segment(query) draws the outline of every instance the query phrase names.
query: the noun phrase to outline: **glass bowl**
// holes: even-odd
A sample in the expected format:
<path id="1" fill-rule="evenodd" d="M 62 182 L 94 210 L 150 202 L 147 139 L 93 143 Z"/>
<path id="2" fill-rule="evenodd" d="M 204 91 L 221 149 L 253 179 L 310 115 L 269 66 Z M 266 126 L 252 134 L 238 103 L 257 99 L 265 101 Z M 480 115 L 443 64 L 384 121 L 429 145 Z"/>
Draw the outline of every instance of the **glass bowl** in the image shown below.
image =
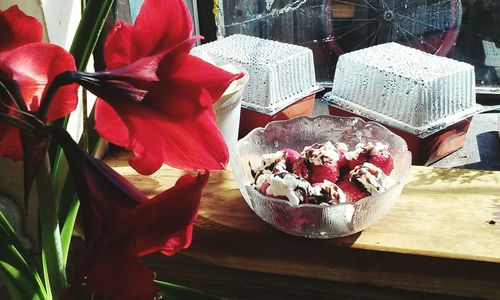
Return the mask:
<path id="1" fill-rule="evenodd" d="M 250 207 L 258 216 L 271 225 L 280 230 L 293 235 L 314 238 L 332 238 L 350 235 L 360 231 L 374 223 L 387 213 L 400 194 L 410 170 L 411 162 L 411 155 L 404 140 L 380 124 L 373 122 L 366 122 L 359 118 L 351 118 L 322 115 L 314 118 L 303 117 L 282 121 L 275 121 L 270 123 L 264 128 L 256 128 L 238 142 L 235 151 L 230 155 L 231 159 L 230 165 L 239 188 L 245 200 Z M 355 203 L 345 203 L 327 206 L 312 204 L 291 205 L 289 201 L 267 197 L 261 194 L 251 186 L 252 179 L 250 164 L 255 165 L 260 163 L 262 154 L 274 153 L 284 148 L 290 148 L 300 152 L 304 146 L 328 141 L 346 143 L 351 150 L 359 142 L 380 142 L 388 145 L 388 150 L 394 158 L 394 168 L 389 176 L 395 180 L 395 184 L 386 192 L 364 198 Z"/>

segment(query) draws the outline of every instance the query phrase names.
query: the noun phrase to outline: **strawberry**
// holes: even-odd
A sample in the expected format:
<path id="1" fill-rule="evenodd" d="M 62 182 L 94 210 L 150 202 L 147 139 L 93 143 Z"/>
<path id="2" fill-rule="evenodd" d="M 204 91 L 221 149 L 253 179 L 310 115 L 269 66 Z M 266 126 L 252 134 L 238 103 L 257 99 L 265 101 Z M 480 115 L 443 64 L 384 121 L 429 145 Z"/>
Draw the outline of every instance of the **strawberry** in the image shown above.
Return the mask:
<path id="1" fill-rule="evenodd" d="M 309 172 L 305 159 L 301 158 L 300 158 L 296 160 L 293 165 L 293 173 L 305 179 L 306 180 L 308 180 L 309 176 Z"/>
<path id="2" fill-rule="evenodd" d="M 356 158 L 348 159 L 347 158 L 348 165 L 348 169 L 349 171 L 355 168 L 356 166 L 361 165 L 367 160 L 366 154 L 362 153 Z"/>
<path id="3" fill-rule="evenodd" d="M 391 172 L 394 166 L 393 165 L 393 159 L 389 152 L 385 151 L 381 152 L 379 152 L 370 156 L 367 162 L 368 162 L 380 168 L 386 175 L 390 175 Z"/>
<path id="4" fill-rule="evenodd" d="M 267 188 L 271 185 L 270 184 L 266 179 L 261 185 L 258 190 L 259 192 L 260 193 L 266 196 L 268 196 L 267 192 Z"/>
<path id="5" fill-rule="evenodd" d="M 355 183 L 350 181 L 349 179 L 350 175 L 346 175 L 341 178 L 337 183 L 338 186 L 344 193 L 348 202 L 350 202 L 354 203 L 365 197 L 370 196 L 370 194 L 365 190 L 360 187 Z"/>
<path id="6" fill-rule="evenodd" d="M 340 175 L 344 175 L 346 172 L 347 174 L 350 169 L 349 166 L 349 161 L 346 156 L 346 154 L 348 151 L 342 149 L 338 149 L 337 152 L 339 155 L 339 159 L 337 163 L 338 165 L 338 169 L 340 173 Z"/>
<path id="7" fill-rule="evenodd" d="M 337 162 L 326 162 L 321 165 L 311 165 L 308 181 L 312 184 L 317 183 L 322 183 L 325 179 L 333 183 L 337 181 L 339 175 L 338 164 Z"/>
<path id="8" fill-rule="evenodd" d="M 387 175 L 389 175 L 393 168 L 393 160 L 391 154 L 387 150 L 387 145 L 378 142 L 374 144 L 370 142 L 366 144 L 358 144 L 355 149 L 356 150 L 351 151 L 346 154 L 349 164 L 349 170 L 353 170 L 356 166 L 361 165 L 365 162 L 368 162 L 380 168 Z"/>
<path id="9" fill-rule="evenodd" d="M 300 153 L 292 149 L 286 148 L 285 148 L 281 150 L 283 152 L 284 156 L 285 159 L 286 169 L 291 172 L 293 169 L 294 162 L 300 158 Z"/>

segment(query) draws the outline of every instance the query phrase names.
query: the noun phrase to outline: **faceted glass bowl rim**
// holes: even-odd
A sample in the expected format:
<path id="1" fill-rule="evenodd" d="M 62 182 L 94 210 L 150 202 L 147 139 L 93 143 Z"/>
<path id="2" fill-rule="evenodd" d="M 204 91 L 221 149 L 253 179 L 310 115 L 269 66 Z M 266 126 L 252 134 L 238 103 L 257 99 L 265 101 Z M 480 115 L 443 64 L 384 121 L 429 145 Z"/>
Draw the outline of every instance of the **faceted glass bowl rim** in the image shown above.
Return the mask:
<path id="1" fill-rule="evenodd" d="M 320 115 L 315 117 L 298 117 L 293 119 L 273 121 L 269 123 L 264 127 L 259 127 L 254 129 L 244 137 L 238 141 L 236 152 L 233 152 L 233 156 L 239 153 L 240 146 L 252 139 L 258 132 L 265 132 L 275 127 L 279 127 L 283 124 L 291 122 L 301 122 L 306 121 L 313 125 L 323 118 L 332 119 L 332 123 L 336 120 L 344 119 L 355 120 L 360 124 L 372 126 L 378 128 L 386 133 L 386 135 L 392 138 L 402 147 L 402 151 L 405 152 L 404 158 L 406 163 L 399 177 L 394 185 L 383 193 L 387 193 L 397 188 L 399 184 L 404 184 L 409 173 L 411 164 L 411 152 L 408 151 L 407 145 L 404 139 L 392 132 L 384 126 L 374 121 L 365 121 L 358 117 L 342 117 L 327 115 Z M 297 208 L 306 207 L 317 208 L 322 210 L 333 209 L 337 207 L 345 205 L 356 206 L 369 202 L 374 198 L 381 195 L 372 195 L 364 198 L 354 203 L 341 203 L 327 206 L 323 206 L 316 204 L 304 204 L 294 205 L 286 200 L 269 197 L 261 194 L 253 188 L 252 188 L 250 184 L 241 182 L 247 190 L 246 192 L 250 191 L 257 193 L 261 197 L 269 201 L 274 202 L 281 203 L 290 207 Z M 235 169 L 234 164 L 231 164 L 234 173 L 239 170 Z M 241 187 L 239 184 L 243 197 L 248 197 L 243 192 Z M 245 199 L 249 206 L 254 210 L 249 201 Z"/>

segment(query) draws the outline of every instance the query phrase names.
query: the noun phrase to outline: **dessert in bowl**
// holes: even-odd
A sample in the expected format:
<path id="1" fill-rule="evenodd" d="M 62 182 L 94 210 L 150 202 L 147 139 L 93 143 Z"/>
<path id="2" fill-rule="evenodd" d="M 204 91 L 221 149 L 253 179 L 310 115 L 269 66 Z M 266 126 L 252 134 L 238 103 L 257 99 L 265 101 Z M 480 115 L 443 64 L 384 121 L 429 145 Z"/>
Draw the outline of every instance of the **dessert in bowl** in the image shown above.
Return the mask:
<path id="1" fill-rule="evenodd" d="M 302 117 L 289 120 L 271 122 L 264 128 L 256 128 L 237 143 L 236 151 L 231 155 L 231 165 L 236 181 L 245 200 L 252 210 L 265 221 L 278 229 L 293 235 L 315 238 L 331 238 L 345 236 L 361 231 L 375 222 L 387 213 L 402 191 L 411 163 L 411 155 L 404 140 L 381 125 L 373 122 L 366 122 L 359 118 L 347 118 L 323 115 L 313 118 Z M 374 173 L 384 187 L 377 191 L 365 187 L 353 177 Z M 385 157 L 390 156 L 391 162 L 379 164 L 372 154 Z M 281 187 L 279 182 L 294 186 L 290 189 Z M 340 164 L 342 156 L 345 160 Z"/>

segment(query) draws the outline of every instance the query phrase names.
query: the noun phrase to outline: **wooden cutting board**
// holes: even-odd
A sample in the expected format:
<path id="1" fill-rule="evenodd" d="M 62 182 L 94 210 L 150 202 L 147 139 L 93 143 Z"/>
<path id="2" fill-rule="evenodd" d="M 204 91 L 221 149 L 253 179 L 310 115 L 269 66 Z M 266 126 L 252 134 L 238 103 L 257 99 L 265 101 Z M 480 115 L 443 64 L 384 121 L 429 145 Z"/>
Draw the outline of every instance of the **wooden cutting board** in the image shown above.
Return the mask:
<path id="1" fill-rule="evenodd" d="M 203 193 L 199 216 L 196 222 L 193 243 L 183 254 L 199 261 L 229 268 L 342 282 L 359 283 L 416 291 L 422 291 L 443 294 L 500 299 L 500 172 L 436 168 L 412 166 L 411 173 L 402 194 L 388 214 L 380 221 L 362 232 L 345 238 L 325 240 L 315 240 L 291 236 L 277 230 L 263 221 L 253 213 L 241 196 L 229 170 L 211 174 L 209 182 Z M 108 156 L 106 162 L 150 197 L 171 186 L 183 172 L 166 167 L 151 176 L 141 176 L 127 165 L 128 153 L 117 153 Z M 161 264 L 162 257 L 154 258 L 155 264 Z"/>

